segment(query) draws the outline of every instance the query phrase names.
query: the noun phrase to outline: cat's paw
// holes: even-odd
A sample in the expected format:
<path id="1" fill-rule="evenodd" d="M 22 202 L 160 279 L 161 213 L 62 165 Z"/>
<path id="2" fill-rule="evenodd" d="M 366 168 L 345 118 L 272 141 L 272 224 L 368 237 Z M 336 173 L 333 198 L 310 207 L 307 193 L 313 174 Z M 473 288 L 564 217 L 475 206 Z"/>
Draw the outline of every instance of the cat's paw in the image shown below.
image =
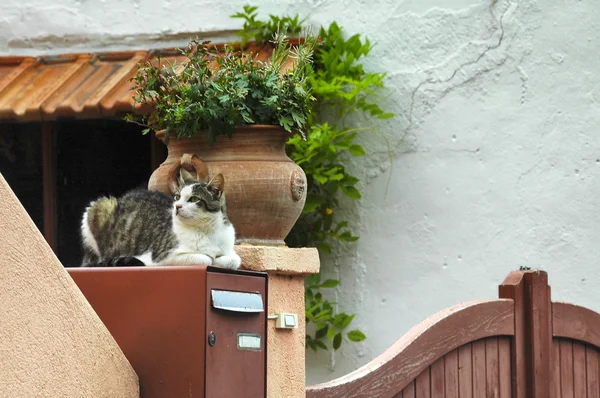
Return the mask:
<path id="1" fill-rule="evenodd" d="M 209 256 L 204 254 L 198 253 L 194 253 L 188 261 L 188 264 L 195 265 L 204 265 L 208 266 L 213 265 L 213 259 Z"/>
<path id="2" fill-rule="evenodd" d="M 213 264 L 213 260 L 210 256 L 200 253 L 181 253 L 167 259 L 163 261 L 160 265 L 202 265 L 209 266 Z"/>
<path id="3" fill-rule="evenodd" d="M 221 267 L 235 270 L 239 268 L 241 264 L 241 258 L 235 253 L 231 253 L 233 254 L 221 256 L 216 258 L 213 265 Z"/>

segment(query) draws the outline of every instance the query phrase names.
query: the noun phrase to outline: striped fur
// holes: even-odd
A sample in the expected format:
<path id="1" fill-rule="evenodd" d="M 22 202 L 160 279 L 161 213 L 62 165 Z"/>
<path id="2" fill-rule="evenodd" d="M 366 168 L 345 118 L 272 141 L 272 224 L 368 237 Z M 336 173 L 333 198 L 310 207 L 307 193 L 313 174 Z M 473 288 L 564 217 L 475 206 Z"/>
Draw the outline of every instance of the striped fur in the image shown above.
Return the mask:
<path id="1" fill-rule="evenodd" d="M 134 190 L 118 198 L 101 198 L 91 203 L 84 213 L 82 220 L 81 231 L 84 253 L 83 266 L 167 265 L 192 264 L 216 265 L 235 269 L 239 267 L 241 261 L 234 249 L 235 231 L 226 214 L 225 199 L 223 194 L 224 180 L 221 174 L 208 183 L 190 181 L 185 173 L 179 180 L 176 191 L 175 200 L 158 191 Z"/>

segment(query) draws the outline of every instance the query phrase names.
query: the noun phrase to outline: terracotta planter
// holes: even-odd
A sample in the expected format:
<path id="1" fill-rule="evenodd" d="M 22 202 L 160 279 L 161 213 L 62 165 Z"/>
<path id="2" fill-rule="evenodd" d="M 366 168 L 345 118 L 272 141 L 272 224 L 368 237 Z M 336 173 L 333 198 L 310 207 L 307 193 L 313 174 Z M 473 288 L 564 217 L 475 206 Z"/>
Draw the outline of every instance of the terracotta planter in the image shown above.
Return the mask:
<path id="1" fill-rule="evenodd" d="M 204 134 L 191 138 L 177 139 L 170 137 L 168 145 L 168 157 L 153 173 L 149 182 L 149 189 L 155 189 L 171 195 L 169 182 L 177 173 L 180 167 L 184 167 L 189 171 L 195 170 L 199 178 L 205 180 L 210 176 L 222 173 L 225 179 L 225 193 L 227 201 L 227 213 L 236 230 L 237 242 L 261 245 L 284 245 L 284 239 L 300 215 L 306 199 L 306 177 L 302 169 L 294 163 L 285 153 L 285 144 L 289 136 L 288 132 L 277 126 L 243 126 L 236 129 L 232 137 L 218 136 L 215 145 L 210 147 Z M 156 136 L 164 142 L 164 131 L 159 131 Z"/>

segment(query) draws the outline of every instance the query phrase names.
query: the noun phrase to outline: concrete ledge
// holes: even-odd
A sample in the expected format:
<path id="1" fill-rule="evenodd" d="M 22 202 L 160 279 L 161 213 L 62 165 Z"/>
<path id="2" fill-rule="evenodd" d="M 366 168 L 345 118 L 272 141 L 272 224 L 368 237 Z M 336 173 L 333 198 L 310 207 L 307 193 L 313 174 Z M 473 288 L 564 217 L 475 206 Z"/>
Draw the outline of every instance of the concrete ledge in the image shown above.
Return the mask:
<path id="1" fill-rule="evenodd" d="M 317 248 L 296 248 L 261 246 L 255 246 L 242 244 L 235 247 L 236 251 L 242 260 L 242 268 L 253 271 L 268 272 L 274 274 L 301 275 L 318 273 L 320 268 L 320 263 Z"/>

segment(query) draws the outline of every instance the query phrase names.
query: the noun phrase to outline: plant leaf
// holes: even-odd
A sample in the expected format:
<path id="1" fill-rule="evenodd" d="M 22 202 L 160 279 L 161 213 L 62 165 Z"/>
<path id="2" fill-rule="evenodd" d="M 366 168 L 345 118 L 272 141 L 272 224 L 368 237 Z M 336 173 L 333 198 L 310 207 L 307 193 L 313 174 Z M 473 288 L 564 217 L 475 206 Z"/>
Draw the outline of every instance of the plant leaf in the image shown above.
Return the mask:
<path id="1" fill-rule="evenodd" d="M 325 325 L 316 331 L 315 336 L 316 339 L 320 339 L 328 335 L 328 329 L 329 328 L 327 324 L 325 324 Z"/>
<path id="2" fill-rule="evenodd" d="M 349 149 L 350 153 L 354 156 L 364 156 L 365 154 L 365 152 L 362 146 L 355 144 L 353 145 L 351 145 Z"/>
<path id="3" fill-rule="evenodd" d="M 328 333 L 327 331 L 327 336 L 329 340 L 332 340 L 335 336 L 338 333 L 336 329 L 332 328 L 329 328 Z"/>
<path id="4" fill-rule="evenodd" d="M 333 340 L 333 346 L 334 350 L 335 350 L 339 349 L 342 343 L 342 336 L 341 332 L 336 334 Z"/>
<path id="5" fill-rule="evenodd" d="M 328 279 L 319 286 L 322 288 L 333 288 L 339 285 L 339 281 L 337 280 L 332 279 Z"/>
<path id="6" fill-rule="evenodd" d="M 342 186 L 341 188 L 342 190 L 346 195 L 347 196 L 353 199 L 359 199 L 361 198 L 361 194 L 360 193 L 356 188 L 352 186 L 348 186 L 344 187 Z"/>
<path id="7" fill-rule="evenodd" d="M 349 332 L 348 333 L 347 335 L 350 340 L 354 342 L 359 342 L 365 340 L 366 338 L 365 334 L 359 330 L 353 330 Z"/>
<path id="8" fill-rule="evenodd" d="M 353 319 L 354 319 L 355 315 L 354 314 L 352 315 L 346 316 L 345 318 L 339 326 L 340 329 L 344 329 L 349 326 Z"/>
<path id="9" fill-rule="evenodd" d="M 327 351 L 327 347 L 322 341 L 318 340 L 314 340 L 314 342 L 317 348 L 320 348 L 326 351 Z"/>
<path id="10" fill-rule="evenodd" d="M 331 253 L 332 251 L 331 246 L 325 243 L 321 243 L 317 245 L 317 249 L 326 253 Z"/>

